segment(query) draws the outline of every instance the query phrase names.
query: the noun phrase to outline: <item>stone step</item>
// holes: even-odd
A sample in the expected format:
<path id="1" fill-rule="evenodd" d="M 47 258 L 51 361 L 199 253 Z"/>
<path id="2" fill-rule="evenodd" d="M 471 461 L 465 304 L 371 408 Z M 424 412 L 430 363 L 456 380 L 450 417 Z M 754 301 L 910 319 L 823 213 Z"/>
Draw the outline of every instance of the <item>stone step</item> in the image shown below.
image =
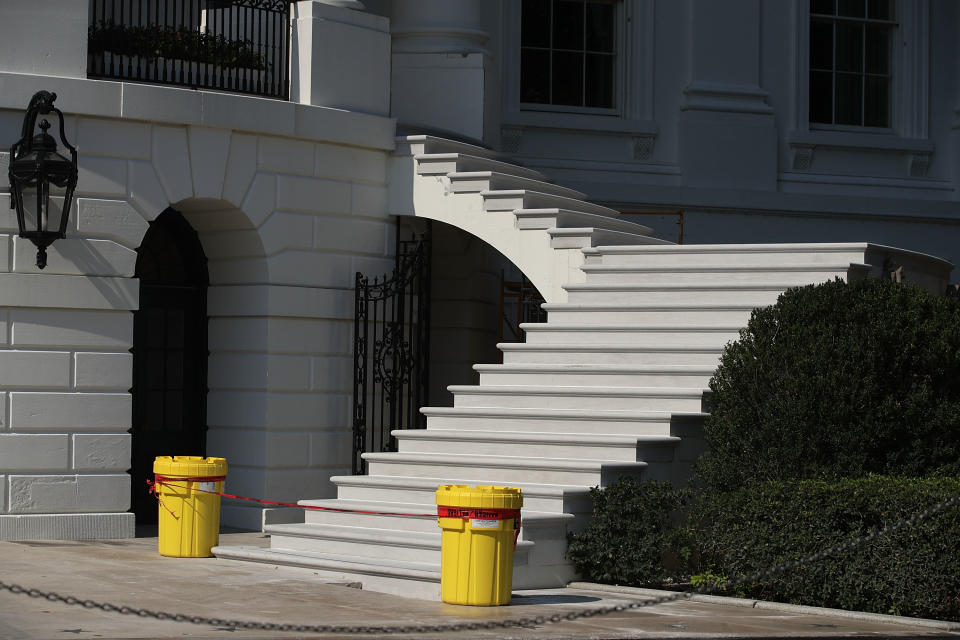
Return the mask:
<path id="1" fill-rule="evenodd" d="M 616 216 L 617 212 L 611 209 L 607 210 L 611 215 L 602 215 L 557 208 L 540 208 L 538 209 L 518 209 L 513 212 L 517 220 L 517 228 L 523 230 L 544 230 L 554 228 L 585 227 L 599 227 L 615 231 L 621 231 L 641 235 L 649 235 L 653 233 L 652 228 L 628 221 Z"/>
<path id="2" fill-rule="evenodd" d="M 503 354 L 504 364 L 562 364 L 635 365 L 699 365 L 716 367 L 723 347 L 695 346 L 683 344 L 666 344 L 654 346 L 630 346 L 614 343 L 607 344 L 595 343 L 571 343 L 562 345 L 515 343 L 498 343 L 498 348 Z"/>
<path id="3" fill-rule="evenodd" d="M 660 325 L 599 325 L 565 324 L 557 322 L 546 323 L 521 323 L 520 327 L 525 333 L 526 344 L 544 344 L 595 343 L 614 344 L 619 343 L 632 346 L 659 345 L 666 343 L 696 346 L 722 346 L 739 337 L 740 325 L 688 326 Z"/>
<path id="4" fill-rule="evenodd" d="M 266 525 L 263 532 L 271 536 L 271 548 L 310 552 L 319 551 L 344 557 L 351 556 L 366 561 L 379 561 L 401 558 L 405 561 L 415 563 L 440 564 L 441 535 L 434 518 L 434 531 L 399 531 L 378 527 L 376 521 L 365 527 L 310 523 Z"/>
<path id="5" fill-rule="evenodd" d="M 446 175 L 450 181 L 451 191 L 455 193 L 476 193 L 488 191 L 519 190 L 527 190 L 574 199 L 584 199 L 586 194 L 569 188 L 510 173 L 505 173 L 494 171 L 470 171 L 468 172 L 452 172 Z"/>
<path id="6" fill-rule="evenodd" d="M 563 324 L 606 325 L 620 324 L 627 325 L 665 325 L 688 326 L 717 325 L 736 325 L 745 326 L 756 305 L 735 300 L 720 302 L 640 303 L 625 303 L 619 304 L 609 301 L 601 303 L 573 303 L 569 302 L 557 303 L 545 303 L 540 306 L 548 313 L 548 322 Z"/>
<path id="7" fill-rule="evenodd" d="M 449 385 L 448 389 L 454 396 L 454 407 L 542 408 L 592 410 L 673 411 L 702 411 L 704 389 L 695 387 L 686 388 L 648 387 L 624 387 L 610 388 L 594 387 L 525 385 L 507 386 Z"/>
<path id="8" fill-rule="evenodd" d="M 392 503 L 395 499 L 419 505 L 426 510 L 435 509 L 435 494 L 438 487 L 445 484 L 484 485 L 497 484 L 493 474 L 481 480 L 467 479 L 456 475 L 457 468 L 443 466 L 442 470 L 451 472 L 447 477 L 427 476 L 423 477 L 375 475 L 352 475 L 331 477 L 331 482 L 337 486 L 339 499 L 344 501 L 385 502 Z M 592 507 L 587 486 L 545 484 L 522 481 L 510 485 L 522 489 L 525 510 L 558 514 L 569 513 L 589 513 Z"/>
<path id="9" fill-rule="evenodd" d="M 785 283 L 770 283 L 754 284 L 750 283 L 692 284 L 595 284 L 568 284 L 563 287 L 569 294 L 568 304 L 592 304 L 609 303 L 613 301 L 626 305 L 638 303 L 653 304 L 693 304 L 698 302 L 719 304 L 729 300 L 735 300 L 740 304 L 756 306 L 765 306 L 775 303 L 780 294 L 792 285 Z"/>
<path id="10" fill-rule="evenodd" d="M 779 282 L 797 286 L 832 280 L 837 277 L 846 280 L 851 269 L 859 266 L 848 263 L 822 264 L 807 263 L 794 265 L 780 265 L 773 267 L 709 264 L 680 265 L 656 267 L 652 266 L 594 264 L 585 264 L 581 267 L 586 275 L 586 283 L 591 284 L 699 284 Z"/>
<path id="11" fill-rule="evenodd" d="M 575 364 L 541 365 L 492 364 L 488 365 L 474 365 L 474 370 L 480 373 L 479 385 L 483 386 L 544 385 L 596 387 L 691 387 L 706 388 L 716 368 L 708 365 L 641 366 L 631 365 L 595 365 Z"/>
<path id="12" fill-rule="evenodd" d="M 818 244 L 761 244 L 747 245 L 730 244 L 666 245 L 642 248 L 613 246 L 596 248 L 585 252 L 587 264 L 653 266 L 688 265 L 706 264 L 769 267 L 774 269 L 787 265 L 812 264 L 865 263 L 866 243 L 822 243 Z"/>
<path id="13" fill-rule="evenodd" d="M 530 457 L 563 458 L 586 460 L 630 462 L 668 462 L 674 459 L 674 448 L 680 438 L 667 436 L 623 436 L 602 434 L 540 433 L 497 431 L 442 430 L 434 428 L 397 430 L 392 432 L 397 439 L 399 453 L 422 453 L 455 455 L 465 451 L 478 455 L 502 455 L 508 452 L 511 456 Z"/>
<path id="14" fill-rule="evenodd" d="M 649 411 L 645 412 L 604 410 L 592 411 L 549 409 L 506 409 L 439 407 L 425 407 L 420 410 L 427 418 L 428 430 L 460 430 L 489 432 L 520 431 L 531 434 L 577 434 L 633 436 L 660 436 L 679 435 L 700 429 L 707 414 L 699 412 L 687 413 L 660 411 Z"/>
<path id="15" fill-rule="evenodd" d="M 354 500 L 333 498 L 329 499 L 299 500 L 298 504 L 304 506 L 304 524 L 332 525 L 347 527 L 376 528 L 398 532 L 438 533 L 436 504 L 401 503 Z M 536 522 L 540 526 L 565 522 L 573 516 L 552 512 L 540 512 L 525 505 L 523 514 L 525 519 L 532 525 Z M 339 510 L 318 510 L 305 507 L 321 507 Z M 423 428 L 400 431 L 424 432 Z"/>
<path id="16" fill-rule="evenodd" d="M 361 583 L 363 589 L 438 601 L 440 589 L 440 563 L 430 562 L 414 562 L 389 558 L 372 560 L 349 554 L 345 555 L 311 551 L 240 546 L 219 546 L 212 549 L 212 553 L 219 558 L 261 563 L 269 565 L 308 569 L 313 576 L 336 581 Z M 524 573 L 522 568 L 517 573 Z"/>
<path id="17" fill-rule="evenodd" d="M 311 499 L 300 500 L 296 503 L 304 507 L 304 524 L 326 524 L 344 526 L 376 526 L 397 531 L 433 532 L 436 527 L 436 506 L 426 504 L 365 500 L 349 500 L 341 498 Z M 373 521 L 381 524 L 372 525 Z"/>
<path id="18" fill-rule="evenodd" d="M 417 171 L 419 175 L 445 175 L 456 172 L 487 171 L 493 171 L 528 178 L 545 182 L 551 182 L 546 175 L 536 170 L 487 157 L 483 157 L 469 154 L 452 152 L 453 153 L 428 153 L 415 156 L 417 163 Z"/>
<path id="19" fill-rule="evenodd" d="M 483 210 L 488 212 L 505 211 L 513 211 L 521 209 L 556 208 L 588 213 L 609 217 L 619 217 L 619 212 L 613 209 L 585 201 L 553 194 L 521 189 L 522 190 L 492 190 L 480 192 L 483 199 Z"/>
<path id="20" fill-rule="evenodd" d="M 668 242 L 648 235 L 639 235 L 635 233 L 608 229 L 600 227 L 571 227 L 569 228 L 551 228 L 546 230 L 550 238 L 550 247 L 557 249 L 579 249 L 613 243 L 621 245 L 638 245 L 661 244 Z"/>
<path id="21" fill-rule="evenodd" d="M 366 453 L 362 456 L 367 462 L 370 475 L 383 475 L 419 477 L 435 476 L 438 472 L 454 474 L 472 484 L 514 485 L 525 482 L 541 484 L 562 484 L 589 487 L 604 484 L 624 475 L 639 477 L 648 466 L 645 462 L 606 462 L 574 459 L 519 457 L 502 455 L 442 454 L 413 454 L 388 452 L 384 453 Z"/>
<path id="22" fill-rule="evenodd" d="M 430 135 L 417 135 L 399 136 L 395 138 L 396 149 L 393 154 L 398 156 L 411 155 L 415 156 L 429 154 L 440 154 L 453 153 L 470 155 L 476 157 L 498 160 L 504 160 L 504 155 L 487 148 L 472 144 Z"/>

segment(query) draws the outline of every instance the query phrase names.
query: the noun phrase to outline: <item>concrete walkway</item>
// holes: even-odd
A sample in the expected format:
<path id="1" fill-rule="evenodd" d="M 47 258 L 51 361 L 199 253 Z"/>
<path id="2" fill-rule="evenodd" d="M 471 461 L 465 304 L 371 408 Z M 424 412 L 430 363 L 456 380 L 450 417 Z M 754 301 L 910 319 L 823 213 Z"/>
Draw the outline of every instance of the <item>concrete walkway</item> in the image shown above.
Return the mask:
<path id="1" fill-rule="evenodd" d="M 645 599 L 640 593 L 614 593 L 583 588 L 518 592 L 510 606 L 490 608 L 457 606 L 385 595 L 322 581 L 309 571 L 215 559 L 177 559 L 158 556 L 155 537 L 126 540 L 0 542 L 0 581 L 83 598 L 188 615 L 301 624 L 378 625 L 441 624 L 449 622 L 545 616 Z M 526 628 L 404 636 L 399 637 L 512 638 L 723 638 L 938 637 L 960 638 L 960 633 L 916 625 L 904 617 L 895 622 L 854 620 L 845 617 L 739 607 L 711 602 L 684 601 L 570 622 Z M 0 591 L 0 637 L 4 640 L 74 638 L 193 638 L 230 639 L 303 637 L 296 634 L 247 631 L 137 618 L 61 604 Z M 221 534 L 222 544 L 266 545 L 268 540 L 259 533 Z M 381 637 L 377 633 L 358 637 Z"/>

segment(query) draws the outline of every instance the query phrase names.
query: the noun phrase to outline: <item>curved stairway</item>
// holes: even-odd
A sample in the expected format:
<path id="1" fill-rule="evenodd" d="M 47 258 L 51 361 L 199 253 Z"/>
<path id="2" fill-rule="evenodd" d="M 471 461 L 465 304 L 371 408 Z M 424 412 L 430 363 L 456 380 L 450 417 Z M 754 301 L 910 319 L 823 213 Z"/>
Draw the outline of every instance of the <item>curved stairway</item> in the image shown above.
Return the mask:
<path id="1" fill-rule="evenodd" d="M 770 304 L 788 287 L 833 279 L 877 276 L 886 260 L 909 262 L 914 269 L 938 273 L 950 265 L 932 258 L 863 243 L 807 245 L 671 245 L 650 237 L 649 229 L 617 219 L 615 211 L 583 201 L 583 195 L 548 183 L 540 173 L 512 165 L 478 147 L 421 136 L 402 139 L 395 162 L 394 188 L 406 191 L 414 213 L 456 225 L 486 240 L 519 265 L 547 297 L 548 322 L 524 325 L 528 342 L 500 344 L 504 364 L 478 364 L 479 385 L 452 386 L 453 407 L 423 407 L 428 429 L 397 431 L 398 453 L 366 453 L 369 475 L 333 477 L 339 497 L 329 500 L 302 500 L 301 504 L 382 512 L 384 516 L 307 510 L 304 523 L 267 525 L 271 548 L 217 547 L 213 552 L 222 557 L 309 568 L 332 578 L 363 582 L 364 588 L 435 599 L 439 596 L 440 536 L 435 517 L 398 515 L 433 512 L 434 491 L 439 484 L 499 484 L 523 488 L 523 527 L 515 561 L 514 588 L 559 587 L 576 576 L 564 557 L 567 533 L 582 528 L 590 515 L 589 488 L 625 475 L 682 482 L 702 449 L 700 426 L 704 417 L 704 393 L 724 344 L 735 338 L 755 307 Z"/>

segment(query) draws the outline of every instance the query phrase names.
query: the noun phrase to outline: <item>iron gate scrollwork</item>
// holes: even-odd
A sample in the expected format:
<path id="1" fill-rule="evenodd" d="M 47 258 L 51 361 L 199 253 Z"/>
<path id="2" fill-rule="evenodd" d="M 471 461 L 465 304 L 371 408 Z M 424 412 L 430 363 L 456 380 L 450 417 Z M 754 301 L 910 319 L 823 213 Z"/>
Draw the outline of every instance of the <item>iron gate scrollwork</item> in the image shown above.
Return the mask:
<path id="1" fill-rule="evenodd" d="M 366 473 L 366 464 L 362 457 L 363 452 L 396 451 L 396 439 L 390 432 L 396 429 L 425 428 L 425 418 L 418 410 L 428 403 L 431 238 L 429 231 L 413 240 L 398 241 L 396 266 L 391 276 L 375 277 L 372 282 L 360 272 L 356 274 L 353 410 L 353 452 L 352 473 L 359 474 Z"/>

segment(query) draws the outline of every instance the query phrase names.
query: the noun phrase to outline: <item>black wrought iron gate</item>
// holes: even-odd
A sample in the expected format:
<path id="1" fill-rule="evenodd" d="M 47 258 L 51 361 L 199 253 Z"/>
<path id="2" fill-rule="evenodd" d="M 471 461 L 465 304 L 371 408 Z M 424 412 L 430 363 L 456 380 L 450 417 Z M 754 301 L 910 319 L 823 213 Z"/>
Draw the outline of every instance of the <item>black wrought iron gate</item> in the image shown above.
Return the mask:
<path id="1" fill-rule="evenodd" d="M 422 235 L 410 240 L 398 241 L 396 266 L 391 276 L 375 277 L 372 282 L 360 273 L 356 274 L 353 408 L 353 474 L 366 473 L 366 464 L 362 457 L 365 452 L 396 451 L 396 438 L 390 434 L 393 429 L 425 428 L 425 418 L 418 410 L 428 403 L 431 238 L 429 230 Z"/>

